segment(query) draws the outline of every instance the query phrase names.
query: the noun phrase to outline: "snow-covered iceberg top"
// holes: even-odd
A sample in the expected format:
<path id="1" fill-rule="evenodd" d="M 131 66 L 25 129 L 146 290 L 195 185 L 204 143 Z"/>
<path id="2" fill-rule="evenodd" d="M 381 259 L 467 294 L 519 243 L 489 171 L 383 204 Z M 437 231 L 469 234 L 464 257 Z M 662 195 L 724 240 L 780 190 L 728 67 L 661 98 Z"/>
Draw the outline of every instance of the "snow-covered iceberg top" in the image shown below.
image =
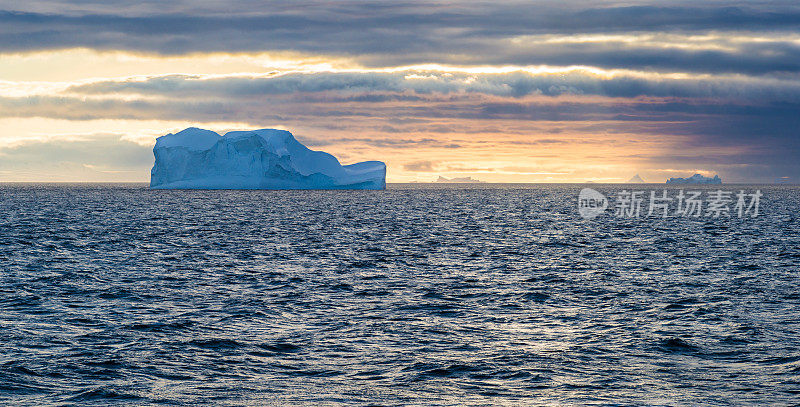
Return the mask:
<path id="1" fill-rule="evenodd" d="M 150 187 L 156 189 L 385 189 L 386 166 L 383 162 L 371 161 L 342 166 L 334 156 L 324 152 L 310 150 L 295 139 L 291 133 L 285 130 L 269 129 L 230 132 L 222 136 L 212 131 L 195 128 L 189 128 L 175 134 L 168 134 L 157 139 L 154 149 L 155 162 L 151 174 Z"/>
<path id="2" fill-rule="evenodd" d="M 693 176 L 686 178 L 671 178 L 665 182 L 668 184 L 721 184 L 722 182 L 718 175 L 716 175 L 712 178 L 704 176 L 700 174 L 694 174 Z"/>

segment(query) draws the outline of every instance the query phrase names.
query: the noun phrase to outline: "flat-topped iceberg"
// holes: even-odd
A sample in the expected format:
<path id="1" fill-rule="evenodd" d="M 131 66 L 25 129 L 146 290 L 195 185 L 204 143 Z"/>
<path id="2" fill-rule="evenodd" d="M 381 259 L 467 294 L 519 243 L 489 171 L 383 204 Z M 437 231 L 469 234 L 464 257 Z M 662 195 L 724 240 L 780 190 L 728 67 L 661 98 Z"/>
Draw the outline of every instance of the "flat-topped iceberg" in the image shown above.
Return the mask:
<path id="1" fill-rule="evenodd" d="M 151 172 L 150 187 L 154 189 L 385 189 L 386 164 L 377 160 L 342 166 L 334 156 L 324 152 L 310 150 L 295 139 L 291 133 L 285 130 L 269 129 L 230 132 L 222 136 L 212 131 L 195 128 L 189 128 L 175 134 L 168 134 L 157 139 L 154 149 L 155 162 Z"/>
<path id="2" fill-rule="evenodd" d="M 665 182 L 668 184 L 721 184 L 722 182 L 718 175 L 716 175 L 712 178 L 704 176 L 700 174 L 694 174 L 693 176 L 686 178 L 671 178 Z"/>

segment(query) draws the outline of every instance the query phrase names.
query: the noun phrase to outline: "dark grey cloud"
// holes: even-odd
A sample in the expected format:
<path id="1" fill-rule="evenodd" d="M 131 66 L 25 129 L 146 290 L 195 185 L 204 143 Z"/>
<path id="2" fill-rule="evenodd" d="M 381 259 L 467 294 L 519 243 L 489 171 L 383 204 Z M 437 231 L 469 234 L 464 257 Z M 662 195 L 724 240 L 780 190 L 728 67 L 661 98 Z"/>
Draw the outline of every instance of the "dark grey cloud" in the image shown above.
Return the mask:
<path id="1" fill-rule="evenodd" d="M 118 49 L 169 54 L 217 51 L 225 52 L 286 50 L 349 56 L 370 66 L 381 66 L 429 62 L 475 64 L 542 64 L 561 65 L 578 64 L 612 68 L 619 67 L 643 69 L 716 72 L 768 73 L 800 71 L 800 52 L 796 43 L 783 40 L 784 34 L 796 34 L 800 28 L 800 7 L 789 2 L 730 2 L 724 7 L 717 2 L 644 2 L 623 6 L 610 2 L 595 2 L 590 8 L 576 1 L 487 3 L 479 2 L 346 2 L 324 1 L 302 2 L 177 2 L 164 5 L 148 2 L 133 6 L 122 2 L 33 2 L 27 6 L 4 1 L 0 5 L 0 35 L 0 52 L 83 47 L 104 50 Z M 621 43 L 611 40 L 598 43 L 550 44 L 535 40 L 508 41 L 514 37 L 553 34 L 563 35 L 605 33 L 664 34 L 692 34 L 717 32 L 760 33 L 775 40 L 754 44 L 741 44 L 731 49 L 668 49 L 640 44 Z"/>
<path id="2" fill-rule="evenodd" d="M 68 92 L 98 95 L 109 94 L 138 94 L 168 96 L 175 98 L 262 98 L 266 96 L 337 92 L 337 95 L 299 95 L 318 101 L 333 103 L 345 102 L 418 101 L 440 96 L 455 97 L 468 93 L 518 97 L 541 94 L 549 96 L 570 95 L 595 95 L 613 97 L 679 97 L 784 101 L 793 102 L 800 101 L 800 81 L 745 77 L 710 77 L 673 79 L 668 77 L 619 75 L 608 78 L 577 71 L 560 74 L 530 74 L 526 72 L 515 72 L 499 74 L 473 74 L 453 72 L 419 71 L 390 72 L 298 73 L 267 77 L 229 77 L 210 79 L 186 75 L 169 75 L 140 80 L 106 81 L 74 86 Z"/>
<path id="3" fill-rule="evenodd" d="M 611 69 L 625 68 L 635 70 L 673 72 L 737 73 L 752 75 L 762 75 L 800 72 L 800 46 L 795 42 L 775 38 L 771 42 L 725 44 L 732 49 L 672 48 L 667 44 L 628 43 L 610 39 L 599 42 L 542 44 L 533 42 L 513 47 L 503 44 L 486 47 L 493 50 L 476 54 L 460 53 L 439 55 L 427 54 L 414 55 L 363 57 L 363 62 L 371 66 L 423 63 L 431 60 L 446 64 L 473 65 L 489 64 L 498 65 L 544 65 L 561 66 L 580 65 Z"/>

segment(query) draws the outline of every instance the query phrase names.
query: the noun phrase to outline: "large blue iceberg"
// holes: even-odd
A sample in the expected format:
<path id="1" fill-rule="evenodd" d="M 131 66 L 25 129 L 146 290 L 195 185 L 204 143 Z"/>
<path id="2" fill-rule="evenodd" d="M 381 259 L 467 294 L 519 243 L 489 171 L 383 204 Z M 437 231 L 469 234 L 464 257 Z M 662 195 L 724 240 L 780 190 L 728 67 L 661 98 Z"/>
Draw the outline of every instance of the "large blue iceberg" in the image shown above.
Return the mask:
<path id="1" fill-rule="evenodd" d="M 155 162 L 151 172 L 150 188 L 156 189 L 385 189 L 386 166 L 383 162 L 370 161 L 342 166 L 334 156 L 324 152 L 310 150 L 295 139 L 291 133 L 284 130 L 268 129 L 230 132 L 222 136 L 212 131 L 195 128 L 189 128 L 175 134 L 168 134 L 157 139 L 154 149 Z"/>

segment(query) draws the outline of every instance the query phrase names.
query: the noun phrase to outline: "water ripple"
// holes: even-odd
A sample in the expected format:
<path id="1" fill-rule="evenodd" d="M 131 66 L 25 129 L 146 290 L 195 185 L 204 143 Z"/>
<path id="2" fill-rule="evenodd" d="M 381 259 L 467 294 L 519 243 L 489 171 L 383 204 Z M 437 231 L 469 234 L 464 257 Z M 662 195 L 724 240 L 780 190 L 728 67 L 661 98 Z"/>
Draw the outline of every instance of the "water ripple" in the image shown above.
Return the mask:
<path id="1" fill-rule="evenodd" d="M 151 191 L 140 185 L 17 185 L 0 185 L 0 404 L 31 405 L 117 404 L 168 405 L 222 404 L 227 405 L 396 405 L 643 404 L 794 405 L 800 392 L 800 216 L 800 188 L 763 186 L 763 217 L 742 219 L 622 219 L 606 217 L 584 222 L 575 209 L 578 185 L 482 185 L 463 187 L 395 186 L 386 191 Z M 606 194 L 614 187 L 597 185 Z"/>

